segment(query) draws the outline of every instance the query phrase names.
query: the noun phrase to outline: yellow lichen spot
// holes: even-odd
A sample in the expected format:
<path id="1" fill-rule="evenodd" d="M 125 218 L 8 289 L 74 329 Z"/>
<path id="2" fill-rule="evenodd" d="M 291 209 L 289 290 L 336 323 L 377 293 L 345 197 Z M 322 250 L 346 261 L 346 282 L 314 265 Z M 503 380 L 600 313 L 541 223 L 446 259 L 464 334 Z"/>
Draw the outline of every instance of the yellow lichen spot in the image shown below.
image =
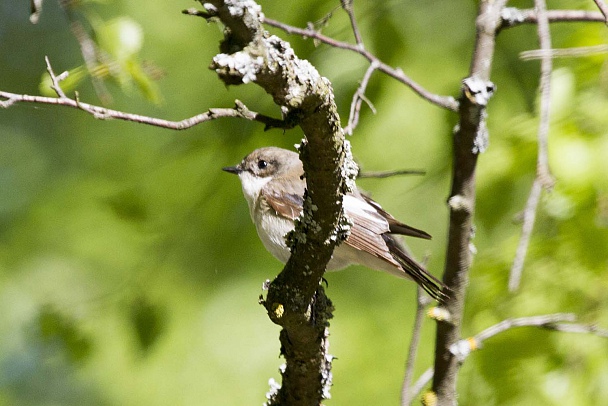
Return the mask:
<path id="1" fill-rule="evenodd" d="M 284 311 L 284 306 L 281 304 L 276 304 L 276 302 L 273 306 L 273 311 L 275 315 L 275 317 L 280 318 L 283 316 L 285 309 Z"/>
<path id="2" fill-rule="evenodd" d="M 421 400 L 423 405 L 426 406 L 436 406 L 437 404 L 437 396 L 435 392 L 431 391 L 426 391 L 423 395 Z"/>
<path id="3" fill-rule="evenodd" d="M 471 351 L 474 351 L 480 348 L 479 347 L 477 340 L 473 337 L 470 337 L 466 339 L 468 343 Z"/>

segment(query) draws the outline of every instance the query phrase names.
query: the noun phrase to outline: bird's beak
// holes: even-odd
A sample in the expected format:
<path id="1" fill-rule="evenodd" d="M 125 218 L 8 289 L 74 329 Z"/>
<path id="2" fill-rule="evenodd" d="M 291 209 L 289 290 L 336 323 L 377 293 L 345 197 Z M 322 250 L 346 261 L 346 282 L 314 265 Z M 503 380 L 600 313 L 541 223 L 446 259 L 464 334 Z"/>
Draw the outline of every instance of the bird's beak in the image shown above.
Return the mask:
<path id="1" fill-rule="evenodd" d="M 237 174 L 237 175 L 241 173 L 242 171 L 242 169 L 237 166 L 233 166 L 231 167 L 226 167 L 222 168 L 222 170 L 230 173 Z"/>

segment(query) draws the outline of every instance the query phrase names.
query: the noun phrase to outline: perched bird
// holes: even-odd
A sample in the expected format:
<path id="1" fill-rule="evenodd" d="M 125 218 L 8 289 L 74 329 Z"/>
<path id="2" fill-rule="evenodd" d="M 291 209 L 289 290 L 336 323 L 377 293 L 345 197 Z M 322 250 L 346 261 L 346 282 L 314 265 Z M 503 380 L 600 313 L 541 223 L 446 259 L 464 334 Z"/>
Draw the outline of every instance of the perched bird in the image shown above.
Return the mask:
<path id="1" fill-rule="evenodd" d="M 306 184 L 302 163 L 297 153 L 277 147 L 268 147 L 258 149 L 249 154 L 236 166 L 223 168 L 224 171 L 238 175 L 241 182 L 243 193 L 248 203 L 250 214 L 259 236 L 267 250 L 281 262 L 286 263 L 291 254 L 285 240 L 286 234 L 294 229 L 294 220 L 301 215 Z M 332 257 L 327 266 L 327 270 L 338 270 L 352 264 L 361 264 L 372 269 L 384 271 L 403 278 L 412 279 L 434 298 L 441 301 L 445 296 L 443 283 L 425 270 L 423 266 L 413 259 L 393 235 L 397 234 L 427 239 L 432 237 L 425 232 L 402 223 L 387 213 L 378 203 L 356 190 L 343 196 L 343 210 L 353 224 L 348 238 L 335 249 Z"/>

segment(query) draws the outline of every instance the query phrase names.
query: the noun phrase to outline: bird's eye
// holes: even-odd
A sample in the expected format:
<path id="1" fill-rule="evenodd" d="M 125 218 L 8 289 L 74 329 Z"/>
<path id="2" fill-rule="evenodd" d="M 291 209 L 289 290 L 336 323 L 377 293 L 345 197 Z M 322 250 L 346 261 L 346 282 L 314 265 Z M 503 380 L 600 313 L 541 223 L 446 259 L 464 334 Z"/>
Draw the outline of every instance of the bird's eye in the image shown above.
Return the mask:
<path id="1" fill-rule="evenodd" d="M 259 160 L 257 165 L 259 169 L 265 169 L 268 165 L 267 161 L 263 160 Z"/>

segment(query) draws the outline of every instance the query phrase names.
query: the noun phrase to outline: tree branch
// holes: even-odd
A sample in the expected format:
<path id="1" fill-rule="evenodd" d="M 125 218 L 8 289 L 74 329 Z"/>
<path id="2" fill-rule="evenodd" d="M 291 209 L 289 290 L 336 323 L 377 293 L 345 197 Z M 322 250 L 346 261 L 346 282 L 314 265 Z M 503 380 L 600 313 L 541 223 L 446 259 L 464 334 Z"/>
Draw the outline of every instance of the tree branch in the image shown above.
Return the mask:
<path id="1" fill-rule="evenodd" d="M 608 23 L 608 5 L 602 0 L 594 0 L 594 1 L 602 14 L 604 17 L 605 22 Z"/>
<path id="2" fill-rule="evenodd" d="M 454 355 L 462 362 L 474 351 L 482 348 L 484 342 L 488 339 L 513 328 L 524 327 L 537 327 L 550 330 L 573 333 L 592 334 L 604 338 L 608 338 L 608 330 L 602 329 L 596 326 L 579 324 L 573 323 L 576 319 L 575 315 L 570 313 L 559 313 L 554 314 L 508 319 L 504 320 L 482 331 L 476 335 L 459 341 L 452 346 L 451 350 Z"/>
<path id="3" fill-rule="evenodd" d="M 0 100 L 0 108 L 8 108 L 17 103 L 31 103 L 57 105 L 79 109 L 91 115 L 95 118 L 104 120 L 115 119 L 134 122 L 174 130 L 184 130 L 205 122 L 224 117 L 237 117 L 260 122 L 265 124 L 265 129 L 277 128 L 290 129 L 296 125 L 289 117 L 284 120 L 275 119 L 249 110 L 241 101 L 235 99 L 235 107 L 231 109 L 227 108 L 213 108 L 203 113 L 178 121 L 172 121 L 114 110 L 86 103 L 80 101 L 77 93 L 74 99 L 67 97 L 59 83 L 68 76 L 67 70 L 58 76 L 54 72 L 48 57 L 45 57 L 46 67 L 51 79 L 51 87 L 59 97 L 50 97 L 36 96 L 0 91 L 0 97 L 6 100 Z"/>
<path id="4" fill-rule="evenodd" d="M 448 202 L 450 213 L 448 243 L 443 281 L 450 290 L 448 299 L 443 303 L 448 316 L 438 322 L 436 337 L 434 376 L 432 388 L 439 405 L 455 405 L 457 373 L 460 365 L 457 358 L 450 352 L 450 347 L 460 340 L 461 325 L 464 309 L 465 294 L 472 257 L 473 218 L 475 206 L 475 175 L 478 154 L 485 150 L 488 140 L 486 124 L 486 107 L 495 86 L 489 81 L 497 31 L 501 23 L 501 12 L 507 0 L 482 0 L 476 21 L 477 33 L 474 52 L 469 75 L 463 82 L 459 106 L 459 123 L 454 132 L 453 143 L 454 154 L 452 188 Z"/>
<path id="5" fill-rule="evenodd" d="M 361 106 L 363 100 L 367 100 L 365 97 L 365 92 L 370 79 L 374 71 L 378 69 L 378 65 L 374 60 L 369 66 L 361 81 L 360 85 L 354 95 L 352 100 L 351 105 L 348 123 L 347 127 L 344 128 L 344 132 L 349 135 L 351 135 L 358 124 Z M 375 113 L 375 109 L 371 103 L 368 103 L 373 112 Z"/>
<path id="6" fill-rule="evenodd" d="M 45 104 L 63 106 L 81 110 L 91 115 L 95 118 L 103 120 L 114 119 L 139 123 L 174 130 L 185 130 L 199 124 L 220 118 L 231 117 L 236 117 L 259 122 L 265 124 L 267 129 L 274 128 L 282 128 L 286 129 L 293 128 L 293 124 L 288 121 L 276 119 L 248 110 L 244 104 L 238 100 L 235 101 L 235 108 L 213 108 L 203 113 L 178 121 L 173 121 L 114 110 L 79 101 L 78 96 L 74 99 L 66 97 L 56 98 L 13 93 L 0 91 L 0 97 L 6 100 L 0 100 L 0 108 L 8 108 L 17 103 L 26 103 Z"/>
<path id="7" fill-rule="evenodd" d="M 280 29 L 289 34 L 299 35 L 305 38 L 311 38 L 329 45 L 336 48 L 352 51 L 361 55 L 370 62 L 376 62 L 378 66 L 378 70 L 390 76 L 409 87 L 417 94 L 424 99 L 438 106 L 451 111 L 457 111 L 458 107 L 457 101 L 452 96 L 442 96 L 431 93 L 410 78 L 399 68 L 393 68 L 379 60 L 378 58 L 361 46 L 335 40 L 311 29 L 303 29 L 295 27 L 264 17 L 263 23 Z"/>
<path id="8" fill-rule="evenodd" d="M 431 302 L 430 298 L 423 293 L 423 289 L 419 286 L 417 288 L 417 305 L 413 330 L 406 363 L 406 369 L 402 386 L 401 397 L 401 406 L 409 406 L 419 391 L 415 392 L 411 385 L 413 373 L 422 327 L 422 323 L 424 319 L 425 309 Z"/>
<path id="9" fill-rule="evenodd" d="M 349 17 L 352 29 L 357 45 L 362 48 L 364 47 L 363 42 L 354 13 L 354 8 L 353 6 L 354 0 L 341 0 L 341 7 L 345 10 Z"/>
<path id="10" fill-rule="evenodd" d="M 549 189 L 553 187 L 554 182 L 550 173 L 548 158 L 548 137 L 549 131 L 552 59 L 549 54 L 545 54 L 542 59 L 541 64 L 540 87 L 540 118 L 538 132 L 538 147 L 536 176 L 525 208 L 521 239 L 518 245 L 515 258 L 509 275 L 509 290 L 514 293 L 519 287 L 524 263 L 534 225 L 542 188 Z M 546 52 L 551 49 L 551 40 L 545 0 L 536 0 L 536 9 L 538 17 L 537 29 L 541 51 Z"/>
<path id="11" fill-rule="evenodd" d="M 548 50 L 530 50 L 521 52 L 519 57 L 523 60 L 528 60 L 541 59 L 546 56 L 552 58 L 575 58 L 608 53 L 608 45 L 597 45 L 593 46 L 578 47 L 562 48 L 552 48 Z"/>
<path id="12" fill-rule="evenodd" d="M 290 235 L 291 256 L 284 269 L 269 286 L 266 299 L 263 303 L 272 321 L 284 328 L 280 333 L 281 351 L 286 360 L 280 389 L 270 395 L 269 405 L 317 405 L 327 396 L 331 375 L 331 358 L 327 353 L 327 328 L 333 309 L 320 286 L 321 279 L 334 248 L 347 235 L 348 227 L 342 216 L 342 198 L 357 172 L 356 165 L 351 161 L 349 144 L 345 141 L 330 82 L 321 76 L 309 62 L 298 58 L 288 43 L 263 31 L 261 7 L 252 1 L 220 0 L 201 1 L 208 13 L 220 19 L 225 26 L 224 39 L 220 46 L 221 53 L 214 57 L 211 67 L 227 85 L 253 82 L 263 88 L 283 110 L 287 116 L 294 117 L 306 136 L 300 145 L 300 157 L 303 163 L 307 184 L 304 200 L 303 216 L 296 222 L 295 232 Z"/>
<path id="13" fill-rule="evenodd" d="M 549 23 L 566 22 L 606 22 L 606 18 L 602 13 L 582 10 L 547 10 L 546 15 Z M 504 8 L 501 12 L 501 24 L 498 30 L 515 27 L 525 24 L 538 24 L 538 16 L 536 10 L 530 9 Z"/>

